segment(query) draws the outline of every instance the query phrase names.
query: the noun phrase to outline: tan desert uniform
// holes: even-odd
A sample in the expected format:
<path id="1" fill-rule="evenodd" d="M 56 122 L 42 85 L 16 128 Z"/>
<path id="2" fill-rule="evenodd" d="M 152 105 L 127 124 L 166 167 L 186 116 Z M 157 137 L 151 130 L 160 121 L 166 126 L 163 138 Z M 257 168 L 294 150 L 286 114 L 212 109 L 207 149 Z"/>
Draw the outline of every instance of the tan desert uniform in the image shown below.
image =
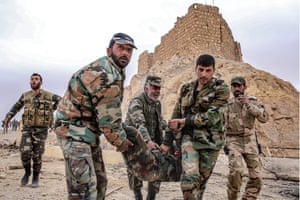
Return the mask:
<path id="1" fill-rule="evenodd" d="M 228 199 L 232 200 L 238 198 L 242 182 L 243 163 L 243 159 L 245 160 L 249 173 L 249 179 L 247 183 L 243 199 L 256 199 L 261 189 L 262 184 L 261 169 L 261 164 L 259 160 L 259 156 L 254 127 L 255 119 L 263 123 L 267 122 L 269 117 L 263 105 L 256 97 L 248 96 L 248 106 L 242 105 L 237 98 L 234 97 L 229 100 L 227 117 L 228 121 L 226 132 L 226 145 L 228 149 L 229 165 L 228 188 Z"/>

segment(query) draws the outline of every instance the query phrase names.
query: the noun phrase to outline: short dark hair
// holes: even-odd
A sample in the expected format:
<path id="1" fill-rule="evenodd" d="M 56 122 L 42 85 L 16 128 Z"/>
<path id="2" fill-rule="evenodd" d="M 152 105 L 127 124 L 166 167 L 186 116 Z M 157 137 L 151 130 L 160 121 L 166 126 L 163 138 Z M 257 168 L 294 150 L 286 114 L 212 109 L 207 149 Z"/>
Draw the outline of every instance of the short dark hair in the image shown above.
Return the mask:
<path id="1" fill-rule="evenodd" d="M 41 81 L 43 81 L 42 76 L 38 73 L 34 73 L 30 76 L 32 77 L 33 76 L 39 76 Z"/>
<path id="2" fill-rule="evenodd" d="M 202 54 L 204 55 L 200 55 L 197 60 L 196 62 L 196 66 L 200 65 L 204 67 L 207 67 L 212 65 L 214 69 L 215 67 L 215 60 L 213 56 L 206 54 Z"/>

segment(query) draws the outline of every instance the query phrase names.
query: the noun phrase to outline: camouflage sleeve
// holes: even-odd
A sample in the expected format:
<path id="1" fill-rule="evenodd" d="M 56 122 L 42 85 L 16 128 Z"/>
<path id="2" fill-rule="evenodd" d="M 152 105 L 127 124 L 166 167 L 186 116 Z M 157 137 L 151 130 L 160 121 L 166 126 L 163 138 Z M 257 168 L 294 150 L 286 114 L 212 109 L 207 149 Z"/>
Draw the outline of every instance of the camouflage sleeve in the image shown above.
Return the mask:
<path id="1" fill-rule="evenodd" d="M 20 110 L 24 105 L 24 95 L 22 94 L 18 101 L 15 103 L 7 114 L 5 118 L 9 118 L 10 119 L 14 117 Z"/>
<path id="2" fill-rule="evenodd" d="M 173 142 L 175 139 L 173 132 L 169 129 L 167 129 L 163 138 L 162 144 L 164 144 L 168 146 L 172 146 Z"/>
<path id="3" fill-rule="evenodd" d="M 88 96 L 86 104 L 91 104 L 93 114 L 96 115 L 98 126 L 103 133 L 107 140 L 113 145 L 117 147 L 120 147 L 125 144 L 126 136 L 125 130 L 123 129 L 122 122 L 121 102 L 122 96 L 121 92 L 122 90 L 120 84 L 117 84 L 112 74 L 102 69 L 101 66 L 96 65 L 83 71 L 80 75 L 80 86 L 83 87 L 83 93 Z M 82 97 L 80 97 L 82 102 L 83 101 Z"/>
<path id="4" fill-rule="evenodd" d="M 252 97 L 249 97 L 249 102 L 247 108 L 247 109 L 252 115 L 256 117 L 258 121 L 262 123 L 266 123 L 268 121 L 269 117 L 269 115 L 266 110 L 265 106 L 257 99 Z"/>
<path id="5" fill-rule="evenodd" d="M 162 130 L 166 130 L 167 128 L 167 121 L 165 120 L 164 119 L 162 115 L 162 106 L 160 100 L 159 103 L 159 108 L 160 112 L 158 113 L 160 113 L 159 120 Z"/>
<path id="6" fill-rule="evenodd" d="M 142 134 L 144 141 L 148 141 L 152 139 L 151 138 L 150 135 L 146 126 L 146 120 L 143 111 L 143 102 L 138 99 L 132 99 L 129 104 L 128 108 L 128 112 L 127 114 L 133 124 L 133 126 L 137 128 L 140 133 Z"/>
<path id="7" fill-rule="evenodd" d="M 194 115 L 187 116 L 186 119 L 186 126 L 194 126 L 198 127 L 205 126 L 213 126 L 219 122 L 224 121 L 224 117 L 226 109 L 226 107 L 230 94 L 229 88 L 224 82 L 223 84 L 216 86 L 215 93 L 215 95 L 211 102 L 207 111 L 205 112 L 200 112 Z"/>
<path id="8" fill-rule="evenodd" d="M 126 135 L 125 131 L 122 126 L 121 98 L 119 95 L 115 96 L 114 87 L 110 87 L 110 88 L 103 89 L 102 93 L 106 96 L 98 102 L 95 108 L 96 112 L 98 125 L 100 129 L 104 134 L 104 135 L 109 142 L 113 145 L 118 147 L 123 145 L 126 139 Z"/>

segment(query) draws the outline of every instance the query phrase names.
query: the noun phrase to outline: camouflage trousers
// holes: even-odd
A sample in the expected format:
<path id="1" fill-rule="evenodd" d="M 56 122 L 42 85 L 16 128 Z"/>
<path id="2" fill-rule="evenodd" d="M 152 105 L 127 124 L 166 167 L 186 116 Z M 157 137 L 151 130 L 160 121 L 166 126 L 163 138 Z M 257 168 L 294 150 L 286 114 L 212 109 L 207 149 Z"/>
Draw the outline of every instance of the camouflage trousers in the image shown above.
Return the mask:
<path id="1" fill-rule="evenodd" d="M 31 168 L 31 159 L 33 162 L 33 171 L 39 173 L 41 169 L 42 165 L 42 154 L 44 153 L 45 149 L 45 141 L 47 137 L 48 132 L 48 128 L 23 128 L 22 133 L 20 144 L 20 149 L 22 164 L 24 168 L 28 167 Z"/>
<path id="2" fill-rule="evenodd" d="M 180 177 L 180 165 L 178 161 L 175 156 L 171 155 L 164 155 L 158 150 L 149 150 L 146 145 L 141 136 L 135 128 L 126 126 L 125 129 L 128 138 L 134 145 L 128 149 L 128 151 L 122 153 L 125 163 L 127 166 L 127 170 L 134 176 L 138 177 L 140 180 L 152 182 L 155 181 L 178 181 Z"/>
<path id="3" fill-rule="evenodd" d="M 129 188 L 134 191 L 134 190 L 138 190 L 142 188 L 143 186 L 143 180 L 140 179 L 132 174 L 130 170 L 127 170 L 128 174 L 128 178 Z M 150 191 L 149 190 L 153 190 L 151 192 L 157 193 L 158 193 L 160 188 L 160 183 L 162 182 L 158 181 L 151 181 L 153 182 L 148 182 L 148 192 L 149 193 Z"/>
<path id="4" fill-rule="evenodd" d="M 185 200 L 201 200 L 203 197 L 207 182 L 212 174 L 214 168 L 219 154 L 219 150 L 203 149 L 195 149 L 193 144 L 192 137 L 188 135 L 184 135 L 182 139 L 181 151 L 182 153 L 182 170 L 183 172 L 181 182 L 181 189 Z"/>
<path id="5" fill-rule="evenodd" d="M 228 148 L 229 152 L 228 156 L 229 160 L 229 164 L 228 187 L 227 192 L 229 200 L 234 200 L 238 199 L 242 183 L 242 177 L 244 169 L 243 164 L 243 160 L 245 161 L 248 171 L 249 178 L 242 199 L 249 200 L 256 199 L 261 189 L 262 185 L 262 177 L 261 172 L 262 168 L 258 152 L 255 135 L 247 136 L 242 137 L 238 136 L 226 136 L 226 144 Z"/>
<path id="6" fill-rule="evenodd" d="M 101 200 L 105 199 L 105 195 L 107 186 L 107 179 L 105 167 L 103 160 L 102 151 L 99 144 L 100 142 L 98 137 L 97 144 L 92 146 L 89 144 L 83 142 L 75 141 L 71 139 L 63 139 L 58 137 L 58 142 L 59 142 L 63 152 L 65 161 L 65 170 L 67 186 L 69 200 Z"/>

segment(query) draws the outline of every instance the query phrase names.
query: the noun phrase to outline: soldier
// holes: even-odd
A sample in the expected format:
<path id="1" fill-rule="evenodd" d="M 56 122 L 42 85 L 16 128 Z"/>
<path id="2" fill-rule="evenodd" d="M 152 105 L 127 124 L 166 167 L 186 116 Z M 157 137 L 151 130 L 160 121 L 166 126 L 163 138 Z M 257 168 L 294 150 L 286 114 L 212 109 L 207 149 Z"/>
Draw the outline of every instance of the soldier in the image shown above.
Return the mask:
<path id="1" fill-rule="evenodd" d="M 33 170 L 32 187 L 38 187 L 39 181 L 39 176 L 42 165 L 42 155 L 45 150 L 45 141 L 47 137 L 48 132 L 48 128 L 52 127 L 53 117 L 53 113 L 56 109 L 58 103 L 61 97 L 48 91 L 41 89 L 42 82 L 42 76 L 37 73 L 32 73 L 30 81 L 31 90 L 22 94 L 18 101 L 14 105 L 7 114 L 5 118 L 4 123 L 5 127 L 7 127 L 10 121 L 24 105 L 24 112 L 22 116 L 22 124 L 23 122 L 22 135 L 20 145 L 21 158 L 23 166 L 25 170 L 25 174 L 21 180 L 21 186 L 25 186 L 28 182 L 31 174 L 31 159 L 33 162 Z"/>
<path id="2" fill-rule="evenodd" d="M 244 93 L 247 88 L 245 79 L 242 77 L 234 77 L 231 81 L 231 91 L 234 97 L 231 98 L 228 103 L 226 134 L 226 147 L 229 161 L 228 190 L 227 188 L 228 199 L 233 200 L 238 199 L 242 183 L 243 161 L 245 161 L 248 169 L 249 178 L 242 200 L 256 199 L 261 189 L 262 184 L 261 169 L 262 167 L 259 158 L 257 140 L 254 127 L 255 119 L 262 123 L 264 123 L 268 121 L 269 116 L 264 106 L 256 97 L 250 96 L 246 96 Z"/>
<path id="3" fill-rule="evenodd" d="M 181 189 L 185 200 L 198 199 L 202 199 L 206 184 L 211 175 L 218 157 L 219 151 L 224 146 L 224 123 L 225 119 L 224 115 L 226 108 L 227 101 L 229 97 L 229 88 L 224 81 L 213 77 L 215 70 L 215 59 L 210 55 L 205 54 L 199 56 L 196 62 L 195 71 L 197 76 L 197 80 L 188 82 L 181 87 L 179 97 L 173 110 L 172 119 L 168 121 L 168 126 L 173 132 L 167 131 L 161 148 L 165 153 L 169 150 L 173 140 L 181 139 L 182 168 Z"/>
<path id="4" fill-rule="evenodd" d="M 121 104 L 123 95 L 123 85 L 125 78 L 125 69 L 131 58 L 135 46 L 134 41 L 129 35 L 122 33 L 115 33 L 112 38 L 107 49 L 107 56 L 102 57 L 74 73 L 69 82 L 68 88 L 59 104 L 56 114 L 55 130 L 64 155 L 65 162 L 67 186 L 69 199 L 95 199 L 100 200 L 105 199 L 105 195 L 107 184 L 107 178 L 101 150 L 99 137 L 102 133 L 110 143 L 118 149 L 123 155 L 128 168 L 133 174 L 143 180 L 154 181 L 159 179 L 164 180 L 172 180 L 171 174 L 176 177 L 176 167 L 172 164 L 174 160 L 172 156 L 162 156 L 159 150 L 150 151 L 147 147 L 142 137 L 135 128 L 122 124 Z"/>
<path id="5" fill-rule="evenodd" d="M 107 49 L 107 56 L 102 57 L 74 73 L 69 82 L 69 86 L 60 103 L 56 114 L 55 131 L 57 135 L 63 151 L 65 160 L 66 176 L 69 199 L 104 199 L 107 185 L 107 178 L 101 150 L 99 136 L 103 133 L 107 140 L 121 152 L 125 151 L 132 144 L 126 137 L 125 131 L 121 123 L 121 111 L 120 107 L 122 99 L 123 85 L 125 78 L 125 69 L 130 61 L 133 51 L 136 47 L 132 38 L 126 34 L 122 33 L 115 33 L 112 38 Z"/>
<path id="6" fill-rule="evenodd" d="M 159 100 L 161 85 L 161 78 L 156 76 L 148 76 L 145 83 L 144 87 L 144 91 L 140 95 L 136 97 L 131 100 L 129 105 L 127 114 L 125 124 L 134 127 L 141 133 L 144 140 L 147 144 L 147 147 L 151 150 L 161 148 L 158 146 L 162 144 L 163 131 L 166 127 L 166 123 L 163 119 L 161 113 L 161 103 Z M 128 176 L 130 189 L 134 191 L 134 195 L 136 200 L 143 200 L 141 189 L 143 185 L 143 181 L 133 175 L 128 169 Z M 154 200 L 156 195 L 159 191 L 160 181 L 155 181 L 151 182 L 148 182 L 148 189 L 147 200 Z"/>

